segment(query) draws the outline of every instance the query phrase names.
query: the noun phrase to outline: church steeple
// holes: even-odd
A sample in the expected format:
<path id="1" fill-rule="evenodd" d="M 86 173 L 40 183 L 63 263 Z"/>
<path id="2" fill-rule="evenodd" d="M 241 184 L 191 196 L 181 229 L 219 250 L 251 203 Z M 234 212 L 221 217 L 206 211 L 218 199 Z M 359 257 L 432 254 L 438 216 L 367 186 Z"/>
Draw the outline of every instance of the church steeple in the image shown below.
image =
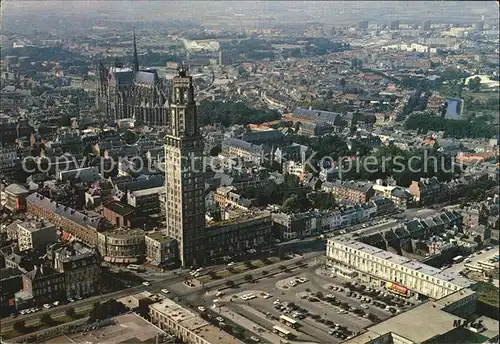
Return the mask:
<path id="1" fill-rule="evenodd" d="M 133 69 L 136 73 L 139 69 L 139 62 L 138 58 L 136 42 L 135 28 L 134 26 L 133 33 Z"/>

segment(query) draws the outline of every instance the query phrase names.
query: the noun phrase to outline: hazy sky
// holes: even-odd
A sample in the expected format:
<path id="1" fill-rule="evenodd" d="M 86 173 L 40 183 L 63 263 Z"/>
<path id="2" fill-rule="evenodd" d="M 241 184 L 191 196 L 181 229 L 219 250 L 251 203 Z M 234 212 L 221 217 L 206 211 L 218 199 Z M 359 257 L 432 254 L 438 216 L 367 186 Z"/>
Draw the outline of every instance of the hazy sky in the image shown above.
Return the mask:
<path id="1" fill-rule="evenodd" d="M 362 18 L 375 21 L 379 18 L 388 19 L 425 20 L 427 16 L 433 19 L 438 18 L 455 20 L 478 21 L 484 14 L 487 21 L 498 22 L 498 7 L 494 1 L 324 1 L 217 1 L 201 0 L 197 1 L 139 0 L 101 0 L 97 1 L 83 0 L 34 1 L 14 0 L 3 0 L 2 5 L 3 16 L 18 15 L 22 13 L 43 15 L 48 14 L 92 16 L 97 18 L 105 16 L 110 19 L 123 20 L 157 20 L 188 19 L 198 21 L 202 21 L 205 14 L 210 15 L 218 14 L 225 17 L 237 14 L 245 16 L 266 15 L 296 19 L 309 17 L 327 23 L 335 22 L 332 18 L 343 16 L 346 20 L 351 16 L 357 20 Z"/>

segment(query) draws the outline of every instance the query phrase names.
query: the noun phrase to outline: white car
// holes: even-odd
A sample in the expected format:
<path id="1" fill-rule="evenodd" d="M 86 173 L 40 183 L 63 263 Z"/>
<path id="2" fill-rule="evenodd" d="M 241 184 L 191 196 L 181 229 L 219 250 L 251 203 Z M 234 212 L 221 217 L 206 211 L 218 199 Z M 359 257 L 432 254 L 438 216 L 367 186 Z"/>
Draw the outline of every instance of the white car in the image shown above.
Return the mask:
<path id="1" fill-rule="evenodd" d="M 231 262 L 226 265 L 229 267 L 230 267 L 234 265 L 236 263 L 233 262 Z"/>
<path id="2" fill-rule="evenodd" d="M 361 304 L 360 307 L 364 309 L 368 309 L 369 307 L 369 306 L 365 304 Z"/>
<path id="3" fill-rule="evenodd" d="M 345 310 L 340 310 L 339 309 L 338 314 L 346 314 L 349 313 Z"/>
<path id="4" fill-rule="evenodd" d="M 78 300 L 82 300 L 82 297 L 78 295 L 74 297 Z"/>
<path id="5" fill-rule="evenodd" d="M 71 298 L 66 299 L 71 303 L 75 302 L 75 300 L 74 299 L 70 297 Z"/>
<path id="6" fill-rule="evenodd" d="M 278 299 L 274 301 L 273 304 L 274 305 L 278 305 L 282 302 Z"/>
<path id="7" fill-rule="evenodd" d="M 54 306 L 58 306 L 60 302 L 58 301 L 54 301 L 53 304 Z"/>
<path id="8" fill-rule="evenodd" d="M 151 285 L 150 282 L 144 281 L 146 282 L 141 283 L 145 286 L 150 286 Z"/>
<path id="9" fill-rule="evenodd" d="M 299 283 L 305 283 L 309 281 L 307 278 L 303 277 L 300 277 L 296 279 Z"/>
<path id="10" fill-rule="evenodd" d="M 219 317 L 216 318 L 217 321 L 222 322 L 224 321 L 224 318 L 223 318 L 219 316 Z"/>
<path id="11" fill-rule="evenodd" d="M 197 309 L 201 312 L 205 312 L 206 309 L 204 307 L 200 306 L 198 306 Z"/>
<path id="12" fill-rule="evenodd" d="M 166 289 L 161 289 L 161 292 L 165 294 L 169 294 L 169 291 Z"/>
<path id="13" fill-rule="evenodd" d="M 216 293 L 216 297 L 220 297 L 224 295 L 224 292 L 220 291 Z"/>
<path id="14" fill-rule="evenodd" d="M 51 305 L 49 304 L 44 304 L 43 307 L 47 309 L 50 309 L 51 307 Z"/>
<path id="15" fill-rule="evenodd" d="M 267 293 L 263 293 L 261 294 L 264 299 L 268 299 L 272 297 L 272 295 Z"/>
<path id="16" fill-rule="evenodd" d="M 256 336 L 251 336 L 250 339 L 255 342 L 260 342 L 259 338 L 255 337 Z"/>

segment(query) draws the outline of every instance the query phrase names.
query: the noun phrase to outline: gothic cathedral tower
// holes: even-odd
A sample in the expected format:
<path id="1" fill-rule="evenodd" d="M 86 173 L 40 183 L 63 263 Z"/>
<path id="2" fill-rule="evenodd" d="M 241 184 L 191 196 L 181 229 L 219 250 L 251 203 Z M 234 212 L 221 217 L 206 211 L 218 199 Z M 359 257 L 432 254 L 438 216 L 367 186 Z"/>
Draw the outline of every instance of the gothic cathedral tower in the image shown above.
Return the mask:
<path id="1" fill-rule="evenodd" d="M 183 267 L 191 266 L 204 263 L 203 240 L 205 228 L 205 212 L 203 160 L 203 140 L 199 132 L 193 83 L 185 68 L 181 67 L 177 76 L 173 78 L 173 83 L 170 102 L 168 126 L 164 144 L 165 150 L 165 162 L 166 214 L 167 234 L 178 241 L 179 255 Z"/>

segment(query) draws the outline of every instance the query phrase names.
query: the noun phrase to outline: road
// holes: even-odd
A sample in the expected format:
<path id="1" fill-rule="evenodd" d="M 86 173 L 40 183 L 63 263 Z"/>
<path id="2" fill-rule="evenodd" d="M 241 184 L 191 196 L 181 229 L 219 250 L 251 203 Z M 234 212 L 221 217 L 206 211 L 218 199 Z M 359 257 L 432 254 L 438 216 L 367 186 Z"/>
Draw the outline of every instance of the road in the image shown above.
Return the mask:
<path id="1" fill-rule="evenodd" d="M 117 299 L 125 296 L 139 293 L 143 291 L 148 291 L 154 293 L 158 293 L 161 289 L 166 288 L 172 291 L 174 296 L 196 303 L 200 301 L 205 291 L 216 288 L 225 286 L 227 281 L 231 280 L 235 283 L 243 282 L 245 273 L 228 277 L 208 283 L 204 286 L 199 286 L 191 288 L 182 283 L 189 275 L 186 271 L 178 275 L 170 275 L 158 281 L 152 281 L 150 286 L 140 285 L 115 292 L 92 297 L 48 309 L 44 309 L 38 312 L 25 315 L 21 315 L 16 318 L 2 318 L 1 323 L 2 331 L 9 330 L 14 322 L 21 320 L 25 320 L 28 324 L 35 319 L 37 320 L 44 314 L 50 314 L 53 316 L 60 314 L 64 314 L 67 309 L 72 308 L 79 309 L 91 305 L 96 302 L 103 302 L 112 299 Z M 255 275 L 259 274 L 264 270 L 268 271 L 270 275 L 281 270 L 280 265 L 289 266 L 295 265 L 298 260 L 310 260 L 324 253 L 314 253 L 302 258 L 297 258 L 277 263 L 253 270 L 251 273 Z"/>
<path id="2" fill-rule="evenodd" d="M 486 261 L 494 256 L 499 254 L 499 248 L 497 245 L 497 247 L 489 251 L 484 251 L 483 249 L 483 253 L 479 254 L 475 253 L 474 257 L 470 258 L 473 261 L 469 263 L 476 266 L 479 261 Z M 450 267 L 444 270 L 444 271 L 457 273 L 464 269 L 465 269 L 465 264 L 466 264 L 463 260 L 462 262 L 455 264 L 454 264 Z"/>

